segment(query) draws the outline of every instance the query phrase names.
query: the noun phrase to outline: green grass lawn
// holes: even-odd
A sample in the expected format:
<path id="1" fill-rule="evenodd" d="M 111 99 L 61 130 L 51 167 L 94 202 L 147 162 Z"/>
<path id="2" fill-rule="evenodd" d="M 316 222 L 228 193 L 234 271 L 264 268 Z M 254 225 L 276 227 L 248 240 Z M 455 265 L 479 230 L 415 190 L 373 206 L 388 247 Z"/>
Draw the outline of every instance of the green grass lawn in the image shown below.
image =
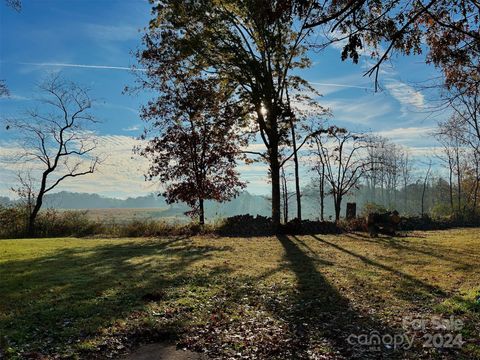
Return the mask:
<path id="1" fill-rule="evenodd" d="M 307 358 L 318 359 L 341 358 L 480 358 L 480 229 L 457 229 L 447 231 L 417 232 L 408 237 L 370 239 L 362 234 L 236 238 L 201 237 L 170 239 L 80 239 L 72 238 L 21 240 L 0 240 L 0 344 L 4 356 L 14 358 L 64 357 L 69 358 L 102 358 L 124 354 L 142 343 L 170 340 L 188 348 L 205 352 L 213 357 L 276 358 Z M 410 350 L 398 349 L 386 343 L 378 347 L 359 345 L 350 339 L 375 331 L 382 335 L 407 335 L 415 339 Z M 423 348 L 427 335 L 437 333 L 444 339 L 448 333 L 461 334 L 464 343 L 460 348 Z M 461 329 L 432 329 L 432 316 L 462 320 Z M 428 320 L 426 329 L 415 329 L 404 321 L 408 318 Z"/>

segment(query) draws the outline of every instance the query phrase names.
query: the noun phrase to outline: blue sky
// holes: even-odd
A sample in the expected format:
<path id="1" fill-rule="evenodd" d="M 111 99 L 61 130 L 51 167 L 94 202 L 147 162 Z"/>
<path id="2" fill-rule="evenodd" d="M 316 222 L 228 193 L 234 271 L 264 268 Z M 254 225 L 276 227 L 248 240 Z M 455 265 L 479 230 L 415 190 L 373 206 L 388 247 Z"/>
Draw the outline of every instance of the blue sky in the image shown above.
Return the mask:
<path id="1" fill-rule="evenodd" d="M 18 116 L 25 108 L 34 105 L 35 85 L 51 72 L 61 71 L 63 76 L 89 87 L 96 102 L 95 113 L 101 123 L 97 128 L 97 135 L 109 157 L 98 173 L 87 178 L 77 178 L 63 184 L 58 190 L 96 192 L 107 196 L 128 197 L 147 193 L 157 189 L 158 185 L 144 182 L 142 174 L 146 165 L 141 159 L 132 158 L 131 149 L 142 126 L 138 116 L 138 107 L 148 99 L 148 93 L 131 96 L 122 94 L 123 87 L 133 84 L 134 77 L 128 68 L 136 62 L 132 53 L 140 44 L 141 30 L 150 20 L 150 6 L 146 0 L 44 0 L 40 1 L 24 0 L 22 12 L 18 13 L 6 7 L 4 1 L 0 2 L 0 79 L 5 79 L 12 97 L 0 99 L 0 117 Z M 377 132 L 409 147 L 414 157 L 430 153 L 436 144 L 429 134 L 440 115 L 432 116 L 428 110 L 430 105 L 427 94 L 416 89 L 417 84 L 436 75 L 435 68 L 426 65 L 422 56 L 395 58 L 382 69 L 381 80 L 382 91 L 374 93 L 372 79 L 362 76 L 369 62 L 365 58 L 357 65 L 340 61 L 340 46 L 333 46 L 318 54 L 312 54 L 313 66 L 301 74 L 323 94 L 319 100 L 322 105 L 330 108 L 334 116 L 330 121 L 353 130 Z M 242 177 L 249 182 L 248 191 L 265 195 L 269 190 L 265 165 L 255 164 L 251 166 L 240 165 Z M 8 189 L 13 185 L 16 168 L 0 162 L 0 195 L 12 195 Z M 0 155 L 7 153 L 15 147 L 2 127 L 0 131 Z"/>

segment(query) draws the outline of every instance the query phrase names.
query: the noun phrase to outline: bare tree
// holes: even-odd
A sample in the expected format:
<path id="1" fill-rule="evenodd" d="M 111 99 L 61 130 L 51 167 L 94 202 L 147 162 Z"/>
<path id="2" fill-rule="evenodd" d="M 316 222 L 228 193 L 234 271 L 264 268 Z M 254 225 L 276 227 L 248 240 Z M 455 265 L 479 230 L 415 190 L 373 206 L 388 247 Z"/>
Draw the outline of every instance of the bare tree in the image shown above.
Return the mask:
<path id="1" fill-rule="evenodd" d="M 400 169 L 403 186 L 403 201 L 404 203 L 403 210 L 406 214 L 408 211 L 408 186 L 410 182 L 412 173 L 412 165 L 408 151 L 404 151 L 402 154 L 400 161 Z"/>
<path id="2" fill-rule="evenodd" d="M 319 190 L 320 206 L 320 221 L 324 221 L 325 198 L 325 163 L 323 163 L 323 158 L 319 155 L 317 159 L 317 164 L 314 165 L 313 169 L 318 175 L 318 186 Z M 319 151 L 318 147 L 316 151 Z M 317 152 L 318 155 L 321 152 Z"/>
<path id="3" fill-rule="evenodd" d="M 290 119 L 289 121 L 291 130 L 292 141 L 293 159 L 295 167 L 294 166 L 295 178 L 296 199 L 297 205 L 297 218 L 300 222 L 302 220 L 301 197 L 299 170 L 298 149 L 296 141 L 297 141 L 296 136 L 296 130 L 295 132 L 296 127 L 294 121 Z M 283 172 L 283 166 L 282 169 Z M 284 172 L 283 175 L 284 177 Z"/>
<path id="4" fill-rule="evenodd" d="M 24 224 L 28 224 L 30 215 L 34 206 L 35 196 L 35 187 L 34 180 L 30 171 L 23 173 L 17 173 L 17 179 L 18 183 L 17 187 L 12 187 L 11 190 L 19 197 L 20 203 L 23 209 L 25 209 L 26 218 L 24 223 L 19 224 L 20 226 L 24 226 Z"/>
<path id="5" fill-rule="evenodd" d="M 29 176 L 20 175 L 21 183 L 20 189 L 25 188 L 25 184 L 29 185 L 29 196 L 34 197 L 33 206 L 29 212 L 28 227 L 28 235 L 34 235 L 36 218 L 42 206 L 45 194 L 57 187 L 63 180 L 93 173 L 100 161 L 99 157 L 93 154 L 97 144 L 94 134 L 88 127 L 97 122 L 90 112 L 92 102 L 86 89 L 55 75 L 38 86 L 44 97 L 39 100 L 41 106 L 28 111 L 25 117 L 8 120 L 6 126 L 13 134 L 22 148 L 21 152 L 15 155 L 13 160 L 20 163 L 30 164 Z M 35 185 L 31 178 L 36 178 Z"/>
<path id="6" fill-rule="evenodd" d="M 456 175 L 457 189 L 457 210 L 459 214 L 461 212 L 462 196 L 462 185 L 465 150 L 464 148 L 466 143 L 465 139 L 466 129 L 464 120 L 457 115 L 454 115 L 446 121 L 438 123 L 438 127 L 434 134 L 437 140 L 442 144 L 443 151 L 443 156 L 441 157 L 446 165 L 448 165 L 449 177 L 450 202 L 452 210 L 454 205 L 453 198 L 453 176 Z"/>
<path id="7" fill-rule="evenodd" d="M 457 118 L 461 123 L 463 134 L 463 139 L 464 143 L 470 150 L 468 155 L 471 161 L 467 162 L 471 165 L 466 167 L 466 170 L 472 174 L 474 182 L 473 187 L 473 193 L 475 196 L 472 203 L 473 205 L 473 214 L 476 210 L 478 191 L 480 184 L 480 178 L 478 168 L 478 160 L 480 157 L 480 83 L 477 78 L 470 86 L 468 91 L 457 90 L 451 98 L 451 105 L 457 114 Z"/>
<path id="8" fill-rule="evenodd" d="M 282 197 L 283 219 L 284 224 L 288 224 L 289 214 L 289 202 L 292 197 L 296 195 L 296 193 L 289 193 L 288 186 L 288 182 L 287 175 L 285 172 L 285 165 L 281 167 L 281 181 Z"/>
<path id="9" fill-rule="evenodd" d="M 441 141 L 442 145 L 442 152 L 435 155 L 441 160 L 443 164 L 445 164 L 448 170 L 448 174 L 449 196 L 450 207 L 452 214 L 454 211 L 454 207 L 453 184 L 453 177 L 455 165 L 455 159 L 454 154 L 450 147 L 446 144 Z M 437 140 L 440 137 L 437 135 Z"/>
<path id="10" fill-rule="evenodd" d="M 425 198 L 427 186 L 431 171 L 432 165 L 432 161 L 430 160 L 428 164 L 427 170 L 425 174 L 425 176 L 423 180 L 422 194 L 421 199 L 421 216 L 424 217 L 425 217 Z"/>
<path id="11" fill-rule="evenodd" d="M 469 135 L 469 139 L 475 139 L 476 141 L 469 143 L 474 148 L 478 148 L 480 141 L 480 82 L 471 87 L 471 91 L 459 91 L 451 96 L 449 103 L 456 113 L 459 119 L 463 121 L 465 125 L 465 133 Z"/>
<path id="12" fill-rule="evenodd" d="M 465 207 L 470 204 L 470 209 L 471 215 L 476 216 L 477 214 L 478 200 L 480 188 L 480 153 L 474 150 L 468 152 L 466 156 L 466 164 L 469 164 L 465 167 L 464 182 L 465 194 L 467 194 L 466 198 Z"/>
<path id="13" fill-rule="evenodd" d="M 330 116 L 330 111 L 322 106 L 307 94 L 303 93 L 295 93 L 291 98 L 287 87 L 286 91 L 287 105 L 287 110 L 284 116 L 285 124 L 290 129 L 291 139 L 286 138 L 286 144 L 291 146 L 292 152 L 289 156 L 285 156 L 281 163 L 282 168 L 287 161 L 293 157 L 295 182 L 295 193 L 297 208 L 297 218 L 301 223 L 302 217 L 302 204 L 301 200 L 302 196 L 301 191 L 299 169 L 300 171 L 299 159 L 300 151 L 304 145 L 308 144 L 311 139 L 322 130 L 323 122 L 320 118 Z M 312 93 L 318 96 L 320 95 L 313 89 L 311 89 Z M 310 119 L 310 124 L 307 123 Z"/>
<path id="14" fill-rule="evenodd" d="M 389 139 L 379 136 L 371 136 L 368 140 L 367 153 L 368 161 L 371 166 L 365 177 L 373 202 L 377 202 L 377 186 L 380 186 L 380 198 L 378 202 L 389 207 L 396 203 L 398 187 L 402 173 L 401 168 L 404 155 L 404 149 L 400 146 L 389 141 Z"/>
<path id="15" fill-rule="evenodd" d="M 368 140 L 367 152 L 367 156 L 371 164 L 369 171 L 365 175 L 365 177 L 369 191 L 369 196 L 374 204 L 377 200 L 377 193 L 376 191 L 381 179 L 382 165 L 382 161 L 383 149 L 387 140 L 385 138 L 378 136 L 371 136 Z"/>
<path id="16" fill-rule="evenodd" d="M 340 219 L 341 206 L 343 198 L 357 185 L 360 179 L 368 170 L 369 162 L 362 150 L 366 149 L 368 145 L 365 136 L 350 132 L 345 129 L 332 126 L 320 134 L 315 134 L 314 138 L 317 148 L 317 155 L 319 159 L 319 163 L 325 165 L 325 178 L 331 188 L 330 192 L 333 196 L 336 222 Z"/>

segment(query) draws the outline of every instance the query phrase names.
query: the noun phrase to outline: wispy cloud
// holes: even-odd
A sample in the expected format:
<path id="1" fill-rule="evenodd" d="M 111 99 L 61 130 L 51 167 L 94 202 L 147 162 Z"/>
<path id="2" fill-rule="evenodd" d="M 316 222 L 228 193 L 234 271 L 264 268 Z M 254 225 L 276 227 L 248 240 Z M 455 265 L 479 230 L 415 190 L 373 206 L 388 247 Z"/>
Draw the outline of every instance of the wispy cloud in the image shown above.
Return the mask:
<path id="1" fill-rule="evenodd" d="M 398 80 L 392 79 L 388 79 L 385 84 L 385 86 L 388 91 L 401 105 L 409 107 L 413 107 L 419 110 L 423 109 L 425 104 L 425 98 L 423 94 L 412 87 Z"/>
<path id="2" fill-rule="evenodd" d="M 317 81 L 315 79 L 311 79 L 308 83 L 317 89 L 320 94 L 324 95 L 324 96 L 351 89 L 354 90 L 362 90 L 368 92 L 373 92 L 373 87 L 371 81 L 365 81 L 365 78 L 358 73 L 355 73 L 346 75 L 338 76 L 331 78 L 324 78 Z"/>
<path id="3" fill-rule="evenodd" d="M 47 62 L 43 63 L 27 62 L 22 62 L 18 64 L 29 65 L 45 67 L 63 67 L 82 68 L 93 69 L 116 70 L 139 71 L 146 71 L 146 69 L 140 68 L 134 68 L 121 66 L 99 65 L 80 64 L 62 63 L 51 63 Z"/>
<path id="4" fill-rule="evenodd" d="M 383 131 L 378 132 L 378 134 L 387 137 L 394 138 L 399 139 L 397 138 L 404 139 L 411 139 L 417 137 L 423 137 L 427 136 L 432 133 L 435 128 L 432 126 L 427 126 L 425 127 L 401 127 Z"/>
<path id="5" fill-rule="evenodd" d="M 118 110 L 124 110 L 129 112 L 135 115 L 139 118 L 140 117 L 139 112 L 139 110 L 129 106 L 121 105 L 114 103 L 106 102 L 101 103 L 97 104 L 102 107 L 107 108 Z"/>
<path id="6" fill-rule="evenodd" d="M 126 131 L 130 132 L 132 131 L 136 131 L 140 130 L 140 126 L 138 125 L 133 125 L 135 126 L 131 126 L 126 128 L 122 128 L 122 131 Z"/>
<path id="7" fill-rule="evenodd" d="M 434 129 L 434 126 L 425 126 L 423 127 L 401 127 L 380 131 L 374 132 L 377 134 L 390 139 L 395 142 L 406 146 L 414 148 L 434 146 L 438 145 L 437 141 L 431 135 Z"/>
<path id="8" fill-rule="evenodd" d="M 126 41 L 130 40 L 139 39 L 140 35 L 138 30 L 135 26 L 123 25 L 120 26 L 114 25 L 87 24 L 85 26 L 85 31 L 88 36 L 96 40 L 103 41 Z"/>
<path id="9" fill-rule="evenodd" d="M 0 100 L 9 100 L 22 101 L 31 100 L 31 98 L 15 94 L 8 94 L 10 95 L 0 96 Z"/>
<path id="10" fill-rule="evenodd" d="M 430 147 L 408 147 L 408 149 L 411 155 L 419 160 L 426 161 L 427 161 L 438 153 L 441 149 L 440 147 L 436 146 L 432 146 Z"/>
<path id="11" fill-rule="evenodd" d="M 393 109 L 382 94 L 377 94 L 374 96 L 364 96 L 353 99 L 346 99 L 326 100 L 321 104 L 331 109 L 334 117 L 333 122 L 336 123 L 348 123 L 365 127 L 368 126 L 373 126 L 377 122 L 382 120 L 387 115 L 391 113 Z"/>
<path id="12" fill-rule="evenodd" d="M 423 94 L 407 84 L 398 79 L 398 73 L 389 63 L 385 63 L 380 67 L 381 81 L 388 92 L 394 99 L 400 103 L 402 115 L 405 117 L 413 110 L 423 110 L 425 107 L 425 98 Z M 366 46 L 358 52 L 363 56 L 364 56 L 362 65 L 365 71 L 371 69 L 377 62 L 369 57 L 373 50 L 370 46 Z M 346 45 L 346 39 L 333 44 L 334 49 L 341 50 Z M 379 53 L 383 53 L 385 51 L 380 45 L 379 49 Z M 339 35 L 335 33 L 334 37 Z"/>

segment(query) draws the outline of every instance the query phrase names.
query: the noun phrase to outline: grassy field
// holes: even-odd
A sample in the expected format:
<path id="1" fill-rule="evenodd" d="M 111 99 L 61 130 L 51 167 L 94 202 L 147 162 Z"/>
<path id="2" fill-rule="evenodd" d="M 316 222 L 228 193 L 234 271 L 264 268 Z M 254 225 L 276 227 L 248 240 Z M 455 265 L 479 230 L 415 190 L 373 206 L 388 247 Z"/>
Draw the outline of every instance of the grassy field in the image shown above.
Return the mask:
<path id="1" fill-rule="evenodd" d="M 102 358 L 119 356 L 144 343 L 168 340 L 218 358 L 309 358 L 313 359 L 348 358 L 431 358 L 480 359 L 480 234 L 478 229 L 458 229 L 445 231 L 411 233 L 409 237 L 371 239 L 362 234 L 263 237 L 259 238 L 93 239 L 66 238 L 29 240 L 0 240 L 0 343 L 5 357 L 22 358 L 62 357 L 69 358 Z M 378 347 L 360 341 L 360 337 L 377 333 L 381 335 L 402 336 L 414 340 L 410 349 L 389 342 L 386 336 Z M 442 348 L 428 347 L 428 335 L 440 334 Z M 447 347 L 448 334 L 462 337 L 462 347 Z M 461 326 L 451 329 L 445 319 L 462 321 Z M 442 328 L 435 327 L 434 315 L 444 319 Z M 421 319 L 426 327 L 414 327 Z"/>
<path id="2" fill-rule="evenodd" d="M 136 220 L 157 220 L 161 219 L 164 221 L 174 223 L 183 223 L 188 222 L 188 218 L 184 216 L 170 216 L 167 208 L 114 208 L 109 208 L 103 209 L 98 209 L 77 210 L 81 212 L 85 212 L 88 219 L 96 221 L 115 223 L 124 223 Z M 66 211 L 61 209 L 60 209 L 60 211 Z"/>

